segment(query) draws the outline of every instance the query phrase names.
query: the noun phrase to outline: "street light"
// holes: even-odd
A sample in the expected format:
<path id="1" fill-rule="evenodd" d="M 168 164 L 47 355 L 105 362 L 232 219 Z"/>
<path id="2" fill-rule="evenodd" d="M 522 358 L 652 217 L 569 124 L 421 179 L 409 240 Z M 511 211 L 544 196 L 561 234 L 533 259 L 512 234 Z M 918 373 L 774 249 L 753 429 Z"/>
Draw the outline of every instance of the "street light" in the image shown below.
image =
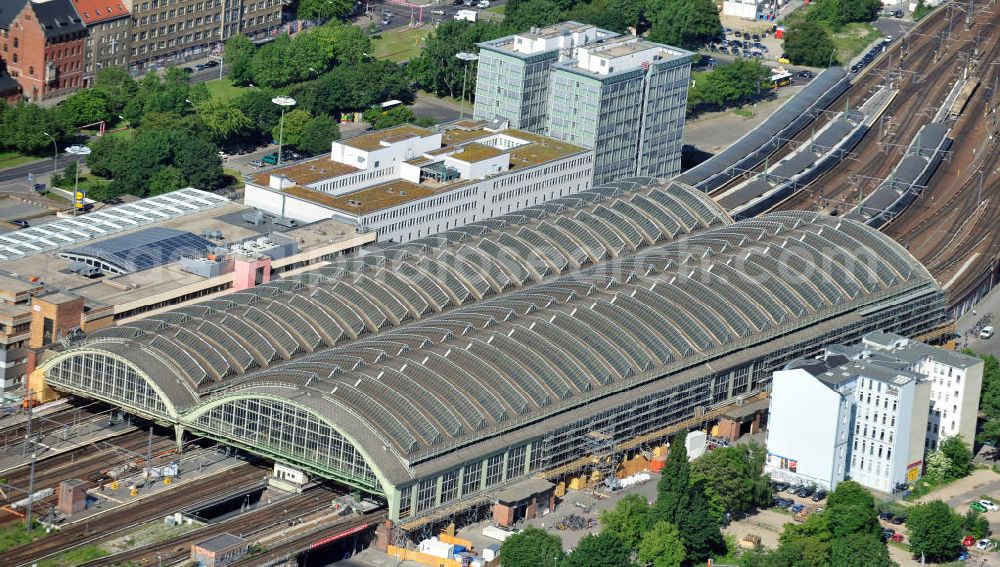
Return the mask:
<path id="1" fill-rule="evenodd" d="M 282 156 L 283 130 L 283 119 L 286 108 L 295 105 L 296 101 L 292 97 L 279 96 L 272 99 L 272 103 L 279 105 L 281 108 L 281 118 L 279 124 L 279 138 L 277 162 L 276 165 L 280 167 Z"/>
<path id="2" fill-rule="evenodd" d="M 91 153 L 91 149 L 86 146 L 74 145 L 67 148 L 66 153 L 77 156 L 77 165 L 75 178 L 74 197 L 74 217 L 79 209 L 83 207 L 84 195 L 79 192 L 79 174 L 81 158 L 85 157 Z"/>
<path id="3" fill-rule="evenodd" d="M 53 143 L 54 149 L 53 172 L 53 177 L 57 176 L 58 158 L 58 149 L 56 139 L 51 135 L 47 132 L 43 132 L 43 135 L 51 139 Z"/>
<path id="4" fill-rule="evenodd" d="M 479 59 L 479 56 L 475 54 L 466 52 L 458 52 L 455 57 L 465 62 L 463 72 L 462 93 L 462 97 L 460 111 L 460 119 L 464 117 L 464 110 L 467 70 L 469 61 L 475 61 Z"/>

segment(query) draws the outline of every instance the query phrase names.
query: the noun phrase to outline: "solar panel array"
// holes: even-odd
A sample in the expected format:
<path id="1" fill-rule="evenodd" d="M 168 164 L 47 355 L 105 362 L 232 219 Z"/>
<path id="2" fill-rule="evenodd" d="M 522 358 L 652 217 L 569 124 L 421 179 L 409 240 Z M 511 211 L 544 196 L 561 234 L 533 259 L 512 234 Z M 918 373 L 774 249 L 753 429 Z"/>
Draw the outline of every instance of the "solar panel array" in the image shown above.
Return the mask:
<path id="1" fill-rule="evenodd" d="M 187 188 L 113 207 L 107 207 L 79 216 L 58 220 L 50 223 L 0 235 L 0 261 L 6 261 L 82 244 L 95 239 L 107 237 L 120 232 L 222 206 L 230 202 L 228 198 L 191 188 Z"/>
<path id="2" fill-rule="evenodd" d="M 210 241 L 189 232 L 161 227 L 152 227 L 129 234 L 96 242 L 85 246 L 66 250 L 60 253 L 60 257 L 76 261 L 89 261 L 107 264 L 114 273 L 124 274 L 131 273 L 178 261 L 183 256 L 195 256 L 210 250 L 216 245 Z"/>

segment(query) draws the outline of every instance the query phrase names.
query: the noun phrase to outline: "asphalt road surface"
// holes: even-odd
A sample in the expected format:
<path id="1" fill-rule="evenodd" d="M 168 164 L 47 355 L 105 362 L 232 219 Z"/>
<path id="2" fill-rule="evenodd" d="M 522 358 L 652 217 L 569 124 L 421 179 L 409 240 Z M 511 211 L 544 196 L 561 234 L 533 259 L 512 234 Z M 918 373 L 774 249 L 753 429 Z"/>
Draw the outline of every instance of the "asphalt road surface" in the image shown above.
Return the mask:
<path id="1" fill-rule="evenodd" d="M 406 26 L 410 24 L 411 20 L 416 24 L 421 16 L 420 10 L 382 0 L 372 0 L 366 4 L 371 8 L 373 21 L 384 30 L 388 30 Z M 477 7 L 455 6 L 453 0 L 439 0 L 434 4 L 427 7 L 422 11 L 422 23 L 440 23 L 454 19 L 454 14 L 460 10 L 473 10 L 479 12 L 483 11 Z M 505 0 L 491 1 L 491 8 L 504 4 Z M 382 25 L 383 15 L 387 10 L 389 14 L 389 22 Z M 367 18 L 363 17 L 358 20 L 367 24 Z"/>
<path id="2" fill-rule="evenodd" d="M 28 180 L 28 173 L 32 174 L 33 177 L 42 174 L 51 174 L 53 170 L 53 161 L 51 157 L 47 159 L 40 159 L 36 161 L 5 169 L 0 170 L 0 191 L 11 191 L 21 187 L 29 191 L 31 190 L 31 185 Z M 66 163 L 63 156 L 60 156 L 56 168 L 60 170 L 65 167 Z"/>

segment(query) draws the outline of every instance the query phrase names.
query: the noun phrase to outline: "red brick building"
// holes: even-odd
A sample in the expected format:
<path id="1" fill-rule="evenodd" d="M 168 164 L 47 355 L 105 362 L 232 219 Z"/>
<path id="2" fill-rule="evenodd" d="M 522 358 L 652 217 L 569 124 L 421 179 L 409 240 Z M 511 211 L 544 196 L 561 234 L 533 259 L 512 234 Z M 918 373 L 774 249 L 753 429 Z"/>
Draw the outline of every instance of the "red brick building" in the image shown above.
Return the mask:
<path id="1" fill-rule="evenodd" d="M 16 3 L 11 0 L 0 0 L 1 55 L 11 77 L 21 85 L 24 96 L 30 100 L 36 101 L 76 90 L 83 85 L 85 25 L 69 0 L 49 0 L 41 3 L 25 2 L 15 11 Z"/>

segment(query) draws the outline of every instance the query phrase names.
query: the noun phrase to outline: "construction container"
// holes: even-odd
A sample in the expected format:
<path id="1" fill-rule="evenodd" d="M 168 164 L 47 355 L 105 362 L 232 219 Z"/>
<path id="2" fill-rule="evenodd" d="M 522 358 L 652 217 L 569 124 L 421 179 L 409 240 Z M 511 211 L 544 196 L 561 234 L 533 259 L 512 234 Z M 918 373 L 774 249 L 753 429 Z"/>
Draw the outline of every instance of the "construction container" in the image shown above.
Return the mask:
<path id="1" fill-rule="evenodd" d="M 581 476 L 579 477 L 575 477 L 570 480 L 569 488 L 572 490 L 584 490 L 588 488 L 589 484 L 586 476 Z"/>
<path id="2" fill-rule="evenodd" d="M 653 458 L 649 463 L 649 470 L 652 472 L 661 472 L 665 465 L 667 459 L 667 455 L 661 455 Z"/>

